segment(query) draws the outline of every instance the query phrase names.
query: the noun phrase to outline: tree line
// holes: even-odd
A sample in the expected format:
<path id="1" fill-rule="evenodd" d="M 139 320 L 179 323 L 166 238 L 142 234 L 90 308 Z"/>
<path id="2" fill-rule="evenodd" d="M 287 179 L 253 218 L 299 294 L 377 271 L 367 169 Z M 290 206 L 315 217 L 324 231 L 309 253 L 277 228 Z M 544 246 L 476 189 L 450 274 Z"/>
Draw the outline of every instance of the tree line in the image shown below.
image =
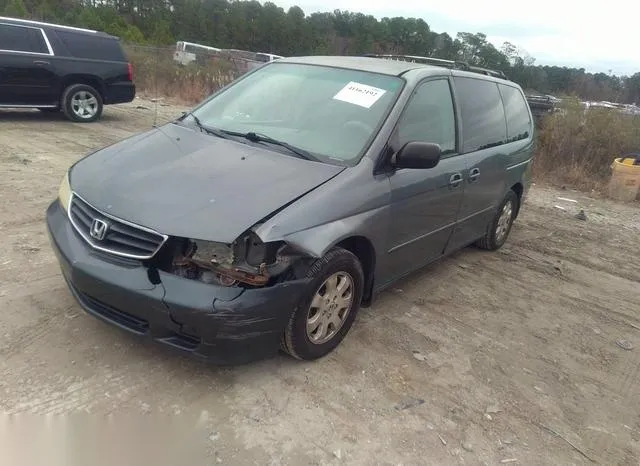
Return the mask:
<path id="1" fill-rule="evenodd" d="M 130 43 L 166 46 L 182 40 L 223 48 L 233 48 L 272 53 L 286 56 L 327 54 L 356 55 L 367 53 L 409 54 L 464 61 L 474 65 L 500 70 L 530 92 L 559 95 L 575 95 L 587 100 L 605 100 L 640 104 L 640 72 L 630 76 L 619 76 L 603 73 L 591 73 L 582 68 L 536 65 L 535 59 L 509 41 L 497 48 L 480 32 L 461 32 L 455 37 L 434 31 L 424 19 L 398 17 L 378 19 L 370 15 L 338 10 L 307 15 L 297 5 L 286 10 L 270 2 L 227 0 L 0 0 L 0 11 L 3 15 L 98 29 L 118 36 Z"/>

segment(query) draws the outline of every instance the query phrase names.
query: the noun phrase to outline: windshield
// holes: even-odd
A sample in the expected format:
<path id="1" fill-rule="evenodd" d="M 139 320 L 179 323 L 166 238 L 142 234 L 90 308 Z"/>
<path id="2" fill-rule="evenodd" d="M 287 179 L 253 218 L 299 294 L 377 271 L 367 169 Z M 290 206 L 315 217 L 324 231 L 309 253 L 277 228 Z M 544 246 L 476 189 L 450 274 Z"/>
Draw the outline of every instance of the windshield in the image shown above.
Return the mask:
<path id="1" fill-rule="evenodd" d="M 395 100 L 403 85 L 402 78 L 361 71 L 318 66 L 273 62 L 248 76 L 204 104 L 193 112 L 203 125 L 236 133 L 255 132 L 282 141 L 311 153 L 321 160 L 350 163 L 361 157 L 362 153 Z"/>

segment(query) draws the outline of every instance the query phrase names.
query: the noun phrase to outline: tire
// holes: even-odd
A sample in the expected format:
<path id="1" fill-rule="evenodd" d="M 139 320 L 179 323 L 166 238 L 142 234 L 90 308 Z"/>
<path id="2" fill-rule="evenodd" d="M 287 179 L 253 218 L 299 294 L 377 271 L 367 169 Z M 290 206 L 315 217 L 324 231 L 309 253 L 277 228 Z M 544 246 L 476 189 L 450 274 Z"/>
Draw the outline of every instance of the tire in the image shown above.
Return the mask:
<path id="1" fill-rule="evenodd" d="M 99 92 L 94 88 L 88 85 L 82 84 L 72 84 L 66 88 L 62 95 L 61 102 L 61 107 L 66 118 L 72 121 L 82 123 L 88 123 L 96 121 L 101 117 L 103 109 L 103 100 Z"/>
<path id="2" fill-rule="evenodd" d="M 495 216 L 488 225 L 484 237 L 477 241 L 476 245 L 481 248 L 487 250 L 496 250 L 503 246 L 508 237 L 519 208 L 519 196 L 511 189 L 507 194 L 497 210 Z"/>
<path id="3" fill-rule="evenodd" d="M 345 337 L 354 322 L 361 303 L 364 285 L 364 273 L 358 258 L 350 252 L 341 248 L 334 248 L 323 257 L 312 264 L 305 277 L 312 279 L 307 290 L 301 298 L 290 318 L 283 335 L 281 347 L 287 353 L 296 359 L 305 360 L 313 360 L 323 357 L 335 349 Z M 322 338 L 322 322 L 313 331 L 314 321 L 324 322 L 327 330 Z M 331 293 L 330 280 L 336 278 L 336 291 Z M 351 293 L 347 292 L 349 288 L 344 288 L 342 301 L 339 289 L 341 284 L 351 288 Z M 338 303 L 347 304 L 347 308 L 341 312 L 341 307 Z M 325 296 L 329 299 L 324 301 L 320 297 L 316 298 L 316 294 Z M 319 302 L 324 307 L 311 306 L 315 302 Z M 336 320 L 332 323 L 327 323 L 332 317 Z M 306 329 L 309 320 L 311 330 Z M 333 309 L 329 303 L 333 303 Z M 340 324 L 336 325 L 337 320 Z"/>

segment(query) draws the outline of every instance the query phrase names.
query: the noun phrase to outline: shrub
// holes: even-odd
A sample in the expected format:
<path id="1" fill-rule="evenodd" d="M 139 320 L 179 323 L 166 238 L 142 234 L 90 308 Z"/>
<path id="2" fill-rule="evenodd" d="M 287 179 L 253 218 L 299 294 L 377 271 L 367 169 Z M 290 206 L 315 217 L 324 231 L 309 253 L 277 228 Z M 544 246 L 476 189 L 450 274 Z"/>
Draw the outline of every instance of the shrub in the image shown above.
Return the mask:
<path id="1" fill-rule="evenodd" d="M 166 97 L 170 99 L 191 104 L 197 103 L 207 96 L 224 86 L 240 75 L 240 70 L 229 61 L 221 58 L 205 57 L 198 57 L 198 61 L 185 66 L 179 65 L 173 58 L 174 48 L 160 48 L 129 45 L 125 47 L 128 59 L 134 65 L 134 79 L 139 93 L 151 97 Z"/>
<path id="2" fill-rule="evenodd" d="M 610 167 L 614 158 L 626 153 L 640 150 L 640 117 L 627 115 L 615 110 L 603 109 L 590 109 L 586 112 L 578 100 L 571 100 L 560 112 L 544 117 L 538 129 L 537 152 L 534 161 L 534 179 L 555 184 L 569 185 L 578 189 L 603 191 L 610 174 Z"/>

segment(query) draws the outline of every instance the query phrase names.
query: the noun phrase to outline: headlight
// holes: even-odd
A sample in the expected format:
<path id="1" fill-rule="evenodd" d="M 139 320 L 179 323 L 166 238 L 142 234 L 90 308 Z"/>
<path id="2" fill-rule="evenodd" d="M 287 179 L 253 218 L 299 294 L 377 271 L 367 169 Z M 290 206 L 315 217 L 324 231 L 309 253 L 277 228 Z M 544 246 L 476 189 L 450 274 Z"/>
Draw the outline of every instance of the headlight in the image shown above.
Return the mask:
<path id="1" fill-rule="evenodd" d="M 234 253 L 232 247 L 222 243 L 195 240 L 191 240 L 191 246 L 193 247 L 193 251 L 188 251 L 186 255 L 191 257 L 194 260 L 201 263 L 217 265 L 223 267 L 232 267 L 234 260 Z"/>
<path id="2" fill-rule="evenodd" d="M 185 254 L 197 262 L 217 265 L 223 267 L 244 269 L 247 271 L 259 270 L 259 267 L 266 262 L 268 264 L 275 260 L 275 248 L 269 248 L 261 241 L 259 237 L 251 232 L 237 239 L 233 244 L 229 245 L 220 243 L 196 240 L 191 240 L 191 246 L 193 249 Z"/>
<path id="3" fill-rule="evenodd" d="M 69 205 L 71 197 L 71 191 L 69 179 L 69 172 L 65 173 L 63 180 L 60 185 L 58 195 L 59 201 L 65 212 L 69 211 Z"/>
<path id="4" fill-rule="evenodd" d="M 267 284 L 272 274 L 279 274 L 290 264 L 286 258 L 282 260 L 278 260 L 278 250 L 282 247 L 282 243 L 263 243 L 255 233 L 248 232 L 229 245 L 221 243 L 190 239 L 184 239 L 181 246 L 173 260 L 173 272 L 186 278 L 199 279 L 208 283 L 217 282 L 229 287 L 237 282 L 255 286 L 263 286 Z"/>

